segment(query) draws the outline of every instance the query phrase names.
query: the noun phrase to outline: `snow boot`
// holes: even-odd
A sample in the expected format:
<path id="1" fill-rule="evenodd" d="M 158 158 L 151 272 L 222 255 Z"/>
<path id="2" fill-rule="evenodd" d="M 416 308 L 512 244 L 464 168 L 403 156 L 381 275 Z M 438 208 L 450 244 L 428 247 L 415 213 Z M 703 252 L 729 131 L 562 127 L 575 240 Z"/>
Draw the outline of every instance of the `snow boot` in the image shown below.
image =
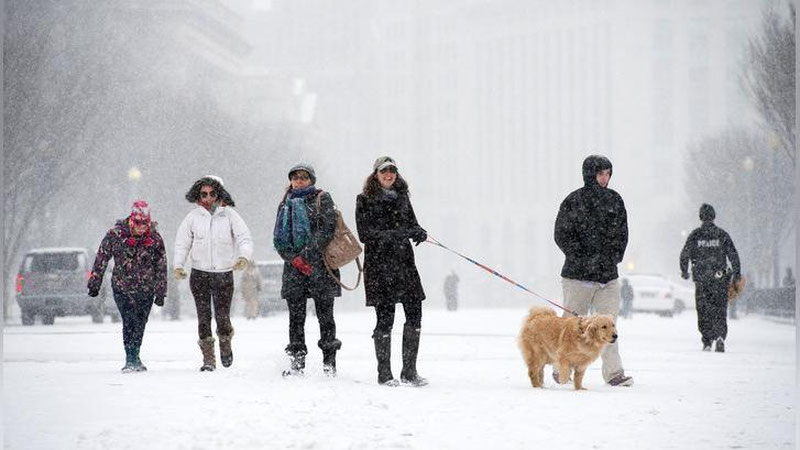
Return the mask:
<path id="1" fill-rule="evenodd" d="M 401 382 L 416 387 L 428 385 L 428 381 L 417 373 L 416 366 L 416 362 L 418 353 L 420 337 L 420 329 L 414 327 L 404 326 L 402 352 L 403 368 L 401 372 Z"/>
<path id="2" fill-rule="evenodd" d="M 323 370 L 326 376 L 336 377 L 336 353 L 341 347 L 341 341 L 337 339 L 333 339 L 333 341 L 327 342 L 319 341 L 318 346 L 322 349 L 323 355 Z"/>
<path id="3" fill-rule="evenodd" d="M 717 352 L 725 352 L 725 347 L 724 340 L 722 337 L 720 337 L 716 339 L 715 350 Z"/>
<path id="4" fill-rule="evenodd" d="M 143 364 L 139 356 L 140 346 L 132 346 L 133 366 L 133 370 L 136 372 L 142 372 L 147 371 L 147 367 Z"/>
<path id="5" fill-rule="evenodd" d="M 199 340 L 198 343 L 202 352 L 203 358 L 203 364 L 200 369 L 200 371 L 214 371 L 216 367 L 215 352 L 215 339 L 212 335 L 207 337 Z"/>
<path id="6" fill-rule="evenodd" d="M 136 347 L 129 345 L 125 345 L 124 347 L 126 355 L 126 362 L 124 366 L 121 370 L 122 373 L 130 373 L 135 371 L 136 364 L 135 363 L 134 348 Z"/>
<path id="7" fill-rule="evenodd" d="M 223 367 L 229 367 L 232 365 L 233 359 L 232 347 L 231 342 L 233 334 L 233 330 L 231 330 L 231 333 L 227 335 L 220 334 L 218 333 L 220 353 L 220 359 Z"/>
<path id="8" fill-rule="evenodd" d="M 283 377 L 297 376 L 301 376 L 304 374 L 305 364 L 305 359 L 307 352 L 307 347 L 303 344 L 290 344 L 286 347 L 285 351 L 290 358 L 290 368 L 282 372 Z"/>
<path id="9" fill-rule="evenodd" d="M 391 353 L 391 337 L 390 333 L 385 335 L 373 335 L 376 354 L 378 374 L 378 384 L 393 387 L 398 386 L 399 384 L 398 380 L 394 379 L 391 370 L 391 363 L 390 359 Z"/>

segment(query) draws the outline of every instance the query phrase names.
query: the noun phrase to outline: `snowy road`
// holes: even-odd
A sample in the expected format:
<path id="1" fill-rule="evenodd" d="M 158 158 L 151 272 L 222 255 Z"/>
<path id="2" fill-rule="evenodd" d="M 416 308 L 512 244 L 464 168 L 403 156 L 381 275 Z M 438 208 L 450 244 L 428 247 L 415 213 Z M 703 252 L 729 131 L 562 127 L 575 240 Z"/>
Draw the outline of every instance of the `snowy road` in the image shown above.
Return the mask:
<path id="1" fill-rule="evenodd" d="M 343 342 L 337 379 L 322 377 L 316 320 L 308 318 L 309 365 L 305 379 L 282 379 L 288 319 L 285 315 L 250 321 L 235 317 L 234 367 L 200 374 L 195 321 L 167 322 L 155 317 L 148 325 L 141 357 L 150 370 L 140 374 L 120 374 L 123 358 L 120 324 L 91 325 L 88 317 L 58 320 L 54 327 L 6 325 L 4 333 L 3 427 L 5 449 L 137 449 L 288 448 L 321 449 L 430 448 L 518 449 L 542 446 L 549 449 L 793 449 L 795 444 L 795 326 L 753 316 L 730 322 L 727 354 L 701 353 L 693 310 L 671 320 L 643 314 L 619 322 L 621 352 L 627 371 L 637 383 L 629 389 L 602 385 L 598 361 L 589 369 L 584 384 L 590 391 L 574 392 L 570 386 L 555 386 L 548 374 L 544 391 L 531 388 L 514 340 L 525 310 L 424 311 L 419 371 L 432 382 L 423 388 L 377 386 L 371 336 L 373 314 L 366 311 L 337 313 L 339 336 Z M 398 314 L 393 345 L 393 369 L 398 376 L 402 313 Z"/>

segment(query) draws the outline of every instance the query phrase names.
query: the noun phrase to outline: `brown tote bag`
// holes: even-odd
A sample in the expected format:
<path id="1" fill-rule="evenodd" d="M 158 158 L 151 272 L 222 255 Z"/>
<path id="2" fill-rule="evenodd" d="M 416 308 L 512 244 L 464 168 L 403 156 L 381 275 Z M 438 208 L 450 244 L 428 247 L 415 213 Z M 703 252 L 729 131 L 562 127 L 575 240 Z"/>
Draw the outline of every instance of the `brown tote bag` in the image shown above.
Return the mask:
<path id="1" fill-rule="evenodd" d="M 356 289 L 360 283 L 363 270 L 359 257 L 363 250 L 360 244 L 345 223 L 341 213 L 334 205 L 334 209 L 336 216 L 336 223 L 334 232 L 334 236 L 323 252 L 323 259 L 326 269 L 331 277 L 342 287 L 347 290 L 352 291 Z M 356 284 L 351 288 L 343 284 L 340 279 L 333 274 L 332 270 L 338 269 L 352 262 L 354 259 L 358 269 L 358 276 Z M 320 198 L 324 190 L 318 194 L 316 201 L 318 215 L 321 208 L 321 202 Z"/>

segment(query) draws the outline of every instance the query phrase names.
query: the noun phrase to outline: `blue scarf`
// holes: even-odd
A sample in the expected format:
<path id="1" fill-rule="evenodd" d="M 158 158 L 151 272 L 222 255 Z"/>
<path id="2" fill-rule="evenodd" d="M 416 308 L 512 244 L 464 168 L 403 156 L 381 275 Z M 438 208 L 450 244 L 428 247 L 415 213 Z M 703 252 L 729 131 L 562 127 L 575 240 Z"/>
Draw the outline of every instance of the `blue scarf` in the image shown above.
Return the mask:
<path id="1" fill-rule="evenodd" d="M 305 198 L 316 191 L 314 184 L 305 188 L 290 190 L 283 204 L 279 207 L 273 234 L 273 243 L 276 249 L 280 252 L 291 252 L 296 253 L 302 250 L 310 239 L 311 231 L 310 221 L 308 213 L 308 209 L 305 204 Z"/>

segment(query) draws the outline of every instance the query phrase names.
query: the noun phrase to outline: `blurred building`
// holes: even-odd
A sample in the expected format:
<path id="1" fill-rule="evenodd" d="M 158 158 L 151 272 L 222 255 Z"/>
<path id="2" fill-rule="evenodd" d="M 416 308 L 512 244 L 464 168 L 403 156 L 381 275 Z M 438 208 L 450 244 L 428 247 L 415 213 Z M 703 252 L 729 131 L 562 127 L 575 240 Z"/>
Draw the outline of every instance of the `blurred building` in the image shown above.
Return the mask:
<path id="1" fill-rule="evenodd" d="M 80 245 L 93 250 L 112 222 L 128 213 L 132 198 L 146 198 L 150 203 L 169 247 L 188 205 L 183 197 L 188 184 L 214 167 L 241 192 L 237 199 L 264 197 L 253 185 L 250 193 L 239 187 L 235 175 L 243 175 L 242 159 L 263 176 L 273 169 L 262 161 L 278 158 L 266 144 L 277 142 L 285 152 L 287 146 L 275 134 L 300 134 L 313 117 L 314 96 L 299 79 L 277 77 L 262 68 L 249 65 L 248 58 L 253 49 L 244 35 L 244 18 L 219 0 L 156 0 L 144 3 L 115 0 L 101 3 L 72 0 L 46 8 L 29 7 L 39 18 L 30 25 L 46 28 L 51 38 L 42 52 L 54 56 L 42 59 L 40 91 L 50 94 L 48 115 L 61 114 L 80 124 L 80 131 L 69 131 L 76 126 L 57 127 L 52 138 L 58 149 L 80 146 L 91 148 L 90 158 L 72 162 L 93 175 L 75 179 L 71 185 L 54 194 L 56 198 L 30 222 L 25 247 Z M 79 233 L 75 233 L 76 214 L 87 224 Z M 139 170 L 136 179 L 126 176 L 131 167 Z M 235 151 L 238 158 L 220 157 Z M 71 89 L 61 89 L 60 84 L 72 83 Z M 93 211 L 87 216 L 85 207 L 91 203 Z M 268 242 L 265 230 L 258 240 Z"/>
<path id="2" fill-rule="evenodd" d="M 426 2 L 278 0 L 237 3 L 248 19 L 253 61 L 286 78 L 302 78 L 316 95 L 314 122 L 317 170 L 334 176 L 328 184 L 342 199 L 354 198 L 375 157 L 386 153 L 396 157 L 404 175 L 410 180 L 416 213 L 432 235 L 548 295 L 560 296 L 559 273 L 563 258 L 551 238 L 559 201 L 581 184 L 580 165 L 586 154 L 601 153 L 610 156 L 615 168 L 611 186 L 622 194 L 629 211 L 631 240 L 625 262 L 638 270 L 672 273 L 682 240 L 674 215 L 688 206 L 682 203 L 682 158 L 688 142 L 733 123 L 749 123 L 754 116 L 738 84 L 741 59 L 748 35 L 758 23 L 763 2 L 704 0 L 595 1 L 442 0 Z M 430 250 L 420 262 L 435 287 L 454 264 L 452 255 Z M 464 292 L 481 292 L 472 301 L 496 304 L 496 284 L 479 276 L 464 278 Z M 342 210 L 353 211 L 347 201 Z"/>

